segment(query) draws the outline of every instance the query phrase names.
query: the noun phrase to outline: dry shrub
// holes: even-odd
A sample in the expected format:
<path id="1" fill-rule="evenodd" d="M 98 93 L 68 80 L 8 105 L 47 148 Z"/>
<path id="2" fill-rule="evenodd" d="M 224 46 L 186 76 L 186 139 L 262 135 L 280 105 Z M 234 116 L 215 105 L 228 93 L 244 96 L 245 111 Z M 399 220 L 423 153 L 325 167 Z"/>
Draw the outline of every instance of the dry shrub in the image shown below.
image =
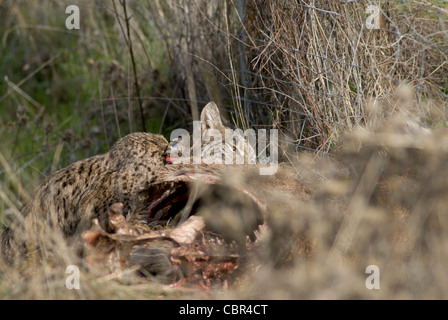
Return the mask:
<path id="1" fill-rule="evenodd" d="M 264 1 L 248 1 L 247 22 L 247 59 L 250 63 L 243 72 L 251 85 L 244 96 L 246 103 L 252 106 L 251 114 L 260 124 L 267 115 L 273 117 L 288 139 L 297 146 L 326 152 L 346 129 L 370 121 L 362 107 L 367 101 L 374 99 L 390 105 L 396 87 L 404 80 L 417 89 L 415 96 L 419 112 L 428 115 L 429 105 L 421 102 L 431 97 L 446 102 L 446 83 L 444 75 L 447 71 L 446 60 L 447 48 L 446 33 L 436 31 L 445 29 L 442 21 L 447 11 L 436 5 L 424 5 L 416 1 L 410 1 L 402 4 L 391 2 L 345 1 L 299 1 L 268 0 Z M 380 29 L 368 29 L 365 25 L 368 16 L 366 8 L 373 4 L 380 8 Z"/>
<path id="2" fill-rule="evenodd" d="M 311 162 L 301 161 L 295 165 L 324 179 L 322 183 L 314 183 L 315 191 L 314 197 L 305 201 L 287 198 L 272 191 L 269 201 L 268 223 L 271 228 L 261 240 L 262 254 L 258 271 L 246 279 L 242 291 L 235 294 L 239 297 L 250 298 L 323 299 L 359 298 L 408 299 L 438 299 L 446 297 L 447 278 L 445 270 L 448 260 L 447 250 L 448 224 L 446 213 L 448 194 L 448 169 L 446 165 L 448 158 L 448 132 L 445 128 L 429 131 L 399 113 L 380 120 L 390 125 L 379 126 L 375 129 L 359 128 L 346 133 L 339 151 L 330 158 L 324 158 Z M 366 268 L 371 265 L 378 266 L 380 273 L 380 289 L 367 289 L 365 283 L 370 273 L 366 273 Z"/>
<path id="3" fill-rule="evenodd" d="M 267 228 L 260 237 L 256 255 L 248 265 L 252 267 L 228 293 L 231 297 L 304 299 L 323 298 L 446 298 L 446 265 L 447 149 L 448 135 L 444 129 L 434 129 L 430 135 L 422 125 L 446 127 L 447 67 L 446 10 L 434 4 L 381 2 L 382 16 L 380 31 L 365 29 L 367 2 L 258 0 L 213 2 L 197 0 L 167 2 L 155 1 L 129 2 L 134 51 L 137 61 L 147 119 L 158 118 L 167 124 L 187 128 L 203 103 L 213 99 L 230 112 L 231 119 L 241 127 L 274 127 L 280 129 L 285 160 L 291 168 L 270 179 L 248 178 L 246 183 L 260 190 L 268 204 Z M 92 270 L 54 233 L 40 236 L 42 244 L 55 254 L 43 261 L 30 258 L 27 263 L 10 267 L 0 264 L 0 298 L 116 298 L 193 297 L 191 292 L 173 291 L 135 277 L 131 272 L 105 276 L 104 270 Z M 132 106 L 136 96 L 130 75 L 126 44 L 110 3 L 103 2 L 100 10 L 90 4 L 84 18 L 90 26 L 76 44 L 93 48 L 89 36 L 91 31 L 98 44 L 93 50 L 117 53 L 100 61 L 84 60 L 84 69 L 100 72 L 96 103 L 85 113 L 80 125 L 90 128 L 88 118 L 102 119 L 91 129 L 96 147 L 115 138 L 107 134 L 128 122 L 130 131 L 138 128 Z M 27 185 L 16 176 L 21 166 L 1 158 L 2 178 L 0 186 L 2 222 L 17 214 Z M 1 2 L 0 6 L 16 10 L 5 23 L 13 29 L 17 19 L 20 33 L 32 43 L 55 34 L 32 32 L 26 21 L 41 23 L 23 15 L 27 3 L 17 7 Z M 83 280 L 81 292 L 65 289 L 65 268 L 70 263 L 81 267 Z M 381 274 L 381 290 L 369 290 L 365 288 L 366 267 L 373 264 L 379 267 Z M 37 55 L 36 68 L 50 58 L 44 45 L 30 46 L 29 56 Z M 330 151 L 334 145 L 337 153 L 325 156 L 302 155 L 297 159 L 292 156 L 298 147 L 313 151 Z M 51 92 L 56 105 L 65 94 L 61 83 Z M 101 22 L 114 24 L 116 32 L 111 39 L 103 34 L 106 29 Z M 33 4 L 28 16 L 39 18 L 40 5 Z M 156 56 L 168 57 L 169 65 L 157 64 Z M 302 185 L 310 187 L 309 197 L 303 198 Z M 26 125 L 27 118 L 22 115 L 17 125 Z M 97 139 L 98 131 L 103 132 L 105 139 Z M 56 6 L 60 12 L 68 2 Z M 65 140 L 72 139 L 68 130 Z M 55 152 L 54 165 L 59 162 Z"/>

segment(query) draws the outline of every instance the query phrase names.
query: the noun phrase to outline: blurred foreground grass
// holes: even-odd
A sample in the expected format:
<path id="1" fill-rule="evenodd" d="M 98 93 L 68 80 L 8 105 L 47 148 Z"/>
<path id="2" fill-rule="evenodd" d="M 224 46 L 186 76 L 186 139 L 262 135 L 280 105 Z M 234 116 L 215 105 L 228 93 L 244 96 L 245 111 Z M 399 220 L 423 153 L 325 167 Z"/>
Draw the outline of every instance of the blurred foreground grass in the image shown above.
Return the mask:
<path id="1" fill-rule="evenodd" d="M 272 228 L 260 242 L 260 254 L 253 262 L 257 271 L 243 274 L 231 290 L 208 293 L 163 287 L 128 274 L 108 275 L 88 268 L 68 247 L 57 248 L 62 254 L 42 264 L 31 259 L 27 265 L 12 269 L 2 265 L 0 269 L 0 299 L 63 298 L 171 298 L 212 297 L 312 299 L 319 298 L 448 298 L 448 281 L 445 270 L 448 266 L 447 165 L 446 100 L 431 100 L 426 97 L 417 105 L 429 111 L 421 122 L 421 112 L 414 110 L 416 94 L 410 90 L 394 104 L 385 106 L 386 112 L 371 113 L 367 101 L 363 106 L 366 112 L 362 130 L 342 132 L 347 137 L 337 143 L 333 155 L 318 157 L 292 154 L 286 157 L 295 174 L 287 179 L 309 183 L 315 190 L 315 199 L 304 202 L 268 188 L 269 215 L 267 219 Z M 82 28 L 78 31 L 65 29 L 65 8 L 74 1 L 0 1 L 0 223 L 0 231 L 18 211 L 42 178 L 76 160 L 106 151 L 114 141 L 130 132 L 141 130 L 128 49 L 110 1 L 75 1 L 82 11 Z M 164 36 L 174 24 L 161 30 L 151 15 L 151 6 L 159 7 L 160 1 L 137 1 L 133 3 L 132 34 L 148 131 L 168 135 L 172 128 L 190 126 L 190 112 L 180 100 L 190 98 L 186 83 L 177 79 L 175 61 Z M 406 131 L 406 121 L 389 115 L 400 108 L 412 116 L 411 122 L 440 128 L 431 135 L 420 139 L 412 132 Z M 82 266 L 82 290 L 67 290 L 65 268 L 69 264 Z M 369 290 L 365 288 L 366 266 L 374 264 L 381 270 L 381 290 Z M 436 79 L 442 87 L 445 79 Z M 276 96 L 267 87 L 266 94 Z M 204 72 L 205 78 L 211 79 L 210 73 Z M 218 45 L 203 51 L 222 48 Z M 175 18 L 166 16 L 166 22 Z M 262 183 L 257 180 L 248 183 Z"/>

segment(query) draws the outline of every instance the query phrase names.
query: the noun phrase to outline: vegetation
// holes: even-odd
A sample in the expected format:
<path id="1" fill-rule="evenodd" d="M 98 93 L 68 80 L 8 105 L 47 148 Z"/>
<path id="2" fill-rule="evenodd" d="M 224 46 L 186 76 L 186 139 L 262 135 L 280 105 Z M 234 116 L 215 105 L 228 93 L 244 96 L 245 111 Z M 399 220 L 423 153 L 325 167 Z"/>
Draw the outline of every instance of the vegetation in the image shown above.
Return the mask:
<path id="1" fill-rule="evenodd" d="M 261 268 L 251 275 L 241 277 L 230 296 L 250 298 L 446 298 L 448 282 L 444 273 L 448 261 L 445 247 L 448 225 L 445 212 L 448 189 L 446 182 L 448 87 L 448 7 L 446 1 L 380 2 L 380 30 L 365 28 L 367 1 L 316 1 L 254 0 L 112 1 L 0 0 L 0 231 L 19 213 L 19 209 L 44 177 L 74 161 L 104 152 L 121 136 L 144 129 L 168 137 L 174 128 L 191 128 L 202 107 L 210 100 L 216 101 L 233 125 L 243 128 L 278 128 L 280 133 L 281 161 L 295 170 L 294 178 L 315 189 L 315 197 L 305 203 L 272 191 L 268 220 L 273 228 L 262 242 Z M 84 264 L 69 252 L 43 266 L 32 260 L 19 268 L 0 267 L 0 298 L 184 298 L 186 290 L 173 290 L 126 274 L 114 275 L 86 273 L 82 290 L 67 290 L 64 286 L 66 264 Z M 366 290 L 365 285 L 365 267 L 372 264 L 380 266 L 383 276 L 380 290 Z M 65 9 L 74 3 L 80 10 L 80 29 L 67 30 Z M 399 131 L 410 122 L 435 131 L 416 144 L 415 132 Z M 223 292 L 203 293 L 194 291 L 199 297 L 223 297 Z M 355 219 L 355 228 L 343 227 Z"/>

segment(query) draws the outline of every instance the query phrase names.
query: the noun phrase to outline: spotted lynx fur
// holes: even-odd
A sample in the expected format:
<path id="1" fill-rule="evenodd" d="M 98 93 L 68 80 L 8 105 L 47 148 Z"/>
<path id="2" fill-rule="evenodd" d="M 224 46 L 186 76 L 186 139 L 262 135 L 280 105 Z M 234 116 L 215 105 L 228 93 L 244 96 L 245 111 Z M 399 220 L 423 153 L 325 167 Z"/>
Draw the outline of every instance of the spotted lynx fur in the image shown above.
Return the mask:
<path id="1" fill-rule="evenodd" d="M 46 177 L 38 187 L 31 202 L 25 205 L 21 210 L 24 219 L 16 219 L 2 234 L 2 253 L 4 257 L 12 255 L 23 247 L 29 236 L 24 233 L 34 229 L 36 234 L 52 228 L 59 228 L 67 238 L 77 235 L 89 228 L 94 217 L 103 222 L 109 207 L 116 202 L 124 203 L 123 211 L 126 216 L 143 214 L 147 213 L 148 208 L 153 200 L 148 200 L 148 194 L 155 191 L 154 186 L 164 181 L 166 174 L 165 154 L 168 147 L 168 142 L 163 136 L 154 134 L 141 132 L 130 134 L 117 141 L 107 153 L 78 161 Z M 204 109 L 201 115 L 201 123 L 203 130 L 213 128 L 224 132 L 225 128 L 222 124 L 219 111 L 215 103 L 211 102 Z M 225 145 L 223 154 L 233 157 L 234 150 Z M 18 247 L 13 242 L 20 243 Z"/>

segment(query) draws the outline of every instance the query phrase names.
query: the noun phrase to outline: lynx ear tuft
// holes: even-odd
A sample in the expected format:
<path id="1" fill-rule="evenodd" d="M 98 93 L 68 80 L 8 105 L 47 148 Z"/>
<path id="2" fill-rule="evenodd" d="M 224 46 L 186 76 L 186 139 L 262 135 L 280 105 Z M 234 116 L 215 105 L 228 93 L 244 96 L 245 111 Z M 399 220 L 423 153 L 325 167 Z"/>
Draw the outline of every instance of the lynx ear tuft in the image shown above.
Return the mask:
<path id="1" fill-rule="evenodd" d="M 202 132 L 203 132 L 208 129 L 218 129 L 223 127 L 219 110 L 215 102 L 211 101 L 204 107 L 201 113 L 201 126 Z"/>

